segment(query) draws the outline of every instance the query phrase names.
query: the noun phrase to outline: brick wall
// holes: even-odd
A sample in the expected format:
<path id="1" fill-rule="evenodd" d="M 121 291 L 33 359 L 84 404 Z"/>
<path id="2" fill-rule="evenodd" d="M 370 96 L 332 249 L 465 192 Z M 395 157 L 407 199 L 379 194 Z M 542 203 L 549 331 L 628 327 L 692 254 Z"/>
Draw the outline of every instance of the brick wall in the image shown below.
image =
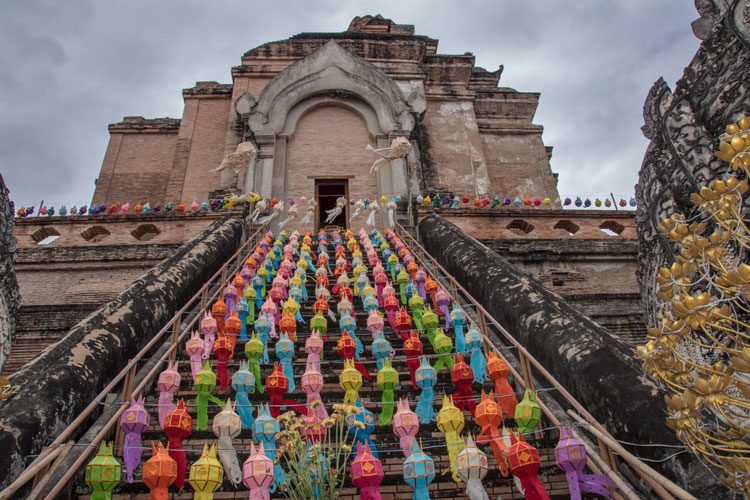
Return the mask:
<path id="1" fill-rule="evenodd" d="M 172 169 L 177 135 L 173 133 L 112 133 L 93 199 L 94 203 L 123 203 L 128 202 L 132 204 L 149 202 L 153 205 L 157 202 L 164 202 L 170 174 Z"/>
<path id="2" fill-rule="evenodd" d="M 219 166 L 224 156 L 227 133 L 227 119 L 229 115 L 231 104 L 231 99 L 227 96 L 223 98 L 210 98 L 188 99 L 197 103 L 190 103 L 190 115 L 183 118 L 195 120 L 192 125 L 188 124 L 192 131 L 188 137 L 183 135 L 181 130 L 180 139 L 189 140 L 189 151 L 180 199 L 186 202 L 208 199 L 208 193 L 220 187 L 220 174 L 209 172 Z M 188 100 L 186 100 L 186 115 L 188 114 Z"/>

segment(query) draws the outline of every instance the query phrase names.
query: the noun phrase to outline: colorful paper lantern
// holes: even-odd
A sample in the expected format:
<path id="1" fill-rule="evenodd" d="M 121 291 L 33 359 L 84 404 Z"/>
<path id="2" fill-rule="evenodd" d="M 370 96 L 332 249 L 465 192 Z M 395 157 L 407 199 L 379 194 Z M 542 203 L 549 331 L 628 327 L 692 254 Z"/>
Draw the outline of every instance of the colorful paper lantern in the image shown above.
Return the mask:
<path id="1" fill-rule="evenodd" d="M 384 362 L 382 368 L 378 371 L 377 378 L 377 386 L 383 391 L 381 411 L 379 420 L 380 426 L 387 425 L 391 422 L 393 412 L 394 391 L 399 385 L 399 374 L 392 366 L 391 361 L 388 357 Z"/>
<path id="2" fill-rule="evenodd" d="M 214 344 L 213 352 L 218 361 L 217 366 L 218 381 L 219 381 L 221 391 L 225 391 L 229 389 L 230 383 L 230 378 L 228 372 L 228 361 L 232 359 L 234 352 L 234 342 L 232 341 L 230 336 L 224 333 L 219 333 L 218 339 Z"/>
<path id="3" fill-rule="evenodd" d="M 520 479 L 526 500 L 549 500 L 548 493 L 537 476 L 540 465 L 540 461 L 538 451 L 524 440 L 523 436 L 519 432 L 518 436 L 511 432 L 511 446 L 507 454 L 511 473 Z"/>
<path id="4" fill-rule="evenodd" d="M 251 443 L 250 448 L 250 455 L 243 465 L 243 478 L 245 486 L 250 490 L 250 500 L 270 500 L 269 488 L 274 482 L 274 466 L 273 462 L 266 454 L 263 441 L 256 452 L 255 444 Z"/>
<path id="5" fill-rule="evenodd" d="M 216 414 L 213 419 L 212 426 L 213 433 L 218 439 L 218 455 L 224 470 L 232 484 L 236 486 L 242 481 L 242 473 L 236 451 L 233 446 L 232 440 L 238 437 L 242 428 L 240 415 L 236 413 L 230 399 L 227 399 L 223 410 Z"/>
<path id="6" fill-rule="evenodd" d="M 203 362 L 204 343 L 198 331 L 193 331 L 185 346 L 186 353 L 190 360 L 191 372 L 193 377 L 201 369 Z"/>
<path id="7" fill-rule="evenodd" d="M 306 408 L 290 400 L 284 399 L 283 395 L 288 392 L 289 386 L 289 382 L 283 371 L 282 367 L 278 364 L 275 364 L 273 371 L 266 379 L 265 388 L 270 397 L 270 410 L 271 414 L 275 419 L 279 415 L 282 407 L 288 407 L 304 415 L 307 411 Z"/>
<path id="8" fill-rule="evenodd" d="M 375 338 L 371 346 L 373 356 L 376 360 L 379 371 L 383 366 L 385 360 L 391 358 L 394 354 L 391 344 L 385 338 L 384 333 L 381 331 L 376 333 Z"/>
<path id="9" fill-rule="evenodd" d="M 178 465 L 174 459 L 169 455 L 160 441 L 157 448 L 152 441 L 151 445 L 153 455 L 144 465 L 142 471 L 142 478 L 144 483 L 150 490 L 150 500 L 168 500 L 168 487 L 176 482 L 178 478 Z M 179 485 L 180 489 L 184 483 L 184 468 L 183 470 L 183 482 Z"/>
<path id="10" fill-rule="evenodd" d="M 434 349 L 434 341 L 437 334 L 437 329 L 439 325 L 439 319 L 437 314 L 428 305 L 425 309 L 422 314 L 422 327 L 426 332 L 428 338 Z"/>
<path id="11" fill-rule="evenodd" d="M 189 476 L 189 484 L 195 491 L 194 500 L 213 500 L 213 493 L 221 486 L 223 478 L 224 470 L 221 464 L 216 457 L 216 447 L 213 443 L 210 448 L 205 442 L 201 457 L 191 466 Z"/>
<path id="12" fill-rule="evenodd" d="M 398 313 L 395 317 L 395 327 L 396 331 L 401 335 L 402 340 L 406 340 L 412 327 L 412 319 L 404 307 L 401 307 Z"/>
<path id="13" fill-rule="evenodd" d="M 495 401 L 491 391 L 489 396 L 483 390 L 480 403 L 477 407 L 474 419 L 476 424 L 483 429 L 477 437 L 477 443 L 484 444 L 490 444 L 494 455 L 501 473 L 504 477 L 508 475 L 508 467 L 506 463 L 505 457 L 508 451 L 502 436 L 499 431 L 499 426 L 503 424 L 502 414 L 499 407 Z"/>
<path id="14" fill-rule="evenodd" d="M 419 428 L 419 417 L 410 408 L 408 398 L 398 400 L 396 413 L 393 418 L 393 427 L 394 433 L 400 440 L 401 449 L 405 456 L 409 456 L 414 438 L 418 432 Z"/>
<path id="15" fill-rule="evenodd" d="M 438 329 L 437 335 L 435 337 L 433 346 L 434 344 L 435 353 L 440 355 L 435 363 L 434 368 L 438 373 L 445 364 L 449 371 L 453 369 L 454 363 L 451 353 L 453 348 L 452 340 L 444 333 L 442 329 Z"/>
<path id="16" fill-rule="evenodd" d="M 210 312 L 206 312 L 201 322 L 200 328 L 204 338 L 204 346 L 202 358 L 204 360 L 208 359 L 213 351 L 213 344 L 215 340 L 218 329 L 217 322 Z"/>
<path id="17" fill-rule="evenodd" d="M 475 404 L 471 385 L 474 379 L 473 371 L 470 366 L 465 363 L 463 355 L 457 354 L 454 358 L 454 365 L 451 371 L 451 380 L 456 389 L 453 395 L 454 402 L 459 409 L 468 409 L 473 416 L 475 413 Z"/>
<path id="18" fill-rule="evenodd" d="M 414 489 L 413 500 L 430 500 L 428 485 L 434 480 L 435 474 L 434 460 L 422 450 L 420 443 L 414 440 L 410 454 L 403 463 L 402 471 L 405 482 Z"/>
<path id="19" fill-rule="evenodd" d="M 378 452 L 375 444 L 370 437 L 375 428 L 374 416 L 372 412 L 365 408 L 358 397 L 356 403 L 357 413 L 348 415 L 346 419 L 348 429 L 348 433 L 354 437 L 355 441 L 361 444 L 367 444 L 374 456 L 378 458 Z"/>
<path id="20" fill-rule="evenodd" d="M 416 381 L 416 371 L 420 366 L 420 362 L 419 358 L 423 355 L 423 345 L 419 336 L 419 332 L 411 329 L 409 337 L 404 341 L 403 348 L 403 352 L 406 357 L 407 365 L 409 370 L 412 383 L 414 389 L 418 390 L 419 388 Z"/>
<path id="21" fill-rule="evenodd" d="M 285 375 L 288 381 L 288 388 L 287 393 L 293 393 L 296 387 L 294 380 L 294 374 L 292 364 L 292 359 L 294 355 L 294 344 L 290 339 L 286 333 L 282 333 L 280 338 L 276 345 L 275 352 L 281 363 Z"/>
<path id="22" fill-rule="evenodd" d="M 525 434 L 534 430 L 539 425 L 541 418 L 541 409 L 536 400 L 537 398 L 536 392 L 533 391 L 530 393 L 526 390 L 522 401 L 516 406 L 515 415 L 515 420 L 521 434 Z"/>
<path id="23" fill-rule="evenodd" d="M 360 489 L 360 500 L 379 500 L 382 498 L 378 488 L 382 481 L 384 476 L 382 465 L 379 459 L 372 454 L 368 444 L 357 443 L 357 454 L 351 465 L 351 473 L 352 483 Z"/>
<path id="24" fill-rule="evenodd" d="M 264 446 L 265 453 L 272 462 L 276 460 L 276 443 L 275 436 L 279 433 L 280 429 L 279 423 L 271 414 L 268 404 L 260 404 L 257 406 L 258 410 L 252 430 L 253 439 Z M 285 474 L 279 463 L 274 465 L 274 480 L 276 484 L 283 484 L 286 480 Z"/>
<path id="25" fill-rule="evenodd" d="M 168 443 L 169 455 L 175 461 L 177 468 L 177 473 L 175 483 L 178 488 L 182 488 L 185 479 L 186 465 L 186 458 L 182 443 L 192 432 L 193 422 L 186 409 L 182 398 L 175 409 L 166 419 L 164 427 L 164 431 L 168 438 Z"/>
<path id="26" fill-rule="evenodd" d="M 213 317 L 216 321 L 217 329 L 218 333 L 224 331 L 225 326 L 224 323 L 224 319 L 227 314 L 228 310 L 227 305 L 221 297 L 212 305 L 211 312 Z"/>
<path id="27" fill-rule="evenodd" d="M 368 381 L 372 380 L 372 376 L 367 369 L 362 363 L 355 359 L 356 342 L 345 330 L 337 342 L 337 349 L 339 354 L 345 361 L 350 360 L 353 362 L 354 366 L 362 375 Z"/>
<path id="28" fill-rule="evenodd" d="M 317 368 L 319 364 L 319 357 L 318 363 L 308 358 L 306 365 L 306 370 L 301 379 L 301 385 L 303 390 L 307 396 L 308 415 L 311 407 L 316 412 L 320 420 L 328 419 L 328 414 L 320 395 L 324 382 L 323 376 Z"/>
<path id="29" fill-rule="evenodd" d="M 464 441 L 464 448 L 458 455 L 456 459 L 457 473 L 460 478 L 466 483 L 466 492 L 469 500 L 490 500 L 481 482 L 487 474 L 489 469 L 486 455 L 482 451 L 477 448 L 471 435 Z"/>
<path id="30" fill-rule="evenodd" d="M 484 340 L 483 335 L 479 331 L 474 324 L 472 324 L 465 336 L 466 347 L 471 352 L 470 363 L 474 376 L 474 382 L 480 384 L 484 383 L 487 379 L 486 367 L 487 363 L 483 353 Z"/>
<path id="31" fill-rule="evenodd" d="M 494 351 L 490 351 L 488 359 L 487 368 L 488 375 L 495 383 L 495 397 L 497 402 L 508 417 L 514 417 L 516 407 L 518 403 L 514 390 L 507 381 L 507 377 L 509 373 L 509 368 L 506 362 L 502 359 L 498 357 Z"/>
<path id="32" fill-rule="evenodd" d="M 108 447 L 106 442 L 102 441 L 98 452 L 92 460 L 87 464 L 85 472 L 85 482 L 92 490 L 91 500 L 110 500 L 112 491 L 118 484 L 121 478 L 121 465 L 113 455 L 113 451 L 114 443 L 110 443 Z"/>
<path id="33" fill-rule="evenodd" d="M 249 394 L 255 392 L 256 382 L 255 375 L 249 370 L 247 361 L 242 361 L 239 370 L 232 375 L 232 387 L 236 392 L 236 407 L 237 411 L 240 416 L 242 426 L 246 428 L 251 428 L 253 421 L 253 408 L 252 403 L 249 398 Z"/>
<path id="34" fill-rule="evenodd" d="M 166 417 L 175 409 L 174 396 L 179 389 L 180 385 L 181 377 L 177 369 L 178 363 L 176 360 L 174 363 L 169 362 L 167 369 L 160 373 L 157 383 L 157 387 L 160 391 L 158 403 L 158 414 L 160 426 L 163 428 Z"/>
<path id="35" fill-rule="evenodd" d="M 306 339 L 305 349 L 308 355 L 307 359 L 308 363 L 312 363 L 316 370 L 320 371 L 320 362 L 324 346 L 324 342 L 317 331 L 312 331 L 310 336 Z"/>
<path id="36" fill-rule="evenodd" d="M 194 388 L 197 394 L 195 399 L 196 409 L 196 430 L 206 430 L 208 425 L 207 408 L 210 401 L 220 406 L 224 406 L 224 402 L 211 394 L 216 386 L 217 378 L 211 369 L 210 362 L 206 361 L 203 367 L 194 378 Z"/>
<path id="37" fill-rule="evenodd" d="M 442 408 L 437 415 L 437 427 L 445 436 L 451 470 L 453 479 L 456 483 L 460 483 L 460 478 L 457 473 L 456 461 L 462 448 L 463 442 L 460 435 L 464 427 L 464 417 L 462 412 L 453 403 L 452 399 L 444 394 Z"/>
<path id="38" fill-rule="evenodd" d="M 150 422 L 150 417 L 143 405 L 143 397 L 139 396 L 137 402 L 131 398 L 131 404 L 122 414 L 119 422 L 121 429 L 125 432 L 125 436 L 123 448 L 123 460 L 126 470 L 128 483 L 133 483 L 133 473 L 140 464 L 142 453 L 142 433 L 148 429 Z"/>
<path id="39" fill-rule="evenodd" d="M 355 368 L 353 360 L 345 360 L 344 368 L 339 377 L 340 386 L 345 392 L 344 403 L 355 403 L 357 398 L 359 397 L 358 392 L 362 385 L 362 374 Z"/>
<path id="40" fill-rule="evenodd" d="M 273 323 L 265 311 L 261 311 L 254 324 L 255 330 L 259 337 L 259 339 L 262 343 L 264 348 L 262 358 L 259 360 L 265 363 L 269 363 L 268 352 L 268 342 L 273 325 Z"/>
<path id="41" fill-rule="evenodd" d="M 434 387 L 437 381 L 437 372 L 429 363 L 426 357 L 422 355 L 421 364 L 415 375 L 416 381 L 418 386 L 421 390 L 415 411 L 419 418 L 420 423 L 428 424 L 436 420 L 433 406 L 434 398 Z"/>
<path id="42" fill-rule="evenodd" d="M 581 492 L 596 494 L 611 499 L 611 492 L 606 488 L 618 488 L 617 484 L 607 476 L 592 474 L 583 474 L 587 464 L 587 455 L 585 447 L 574 435 L 570 427 L 560 427 L 560 439 L 555 449 L 555 457 L 558 467 L 565 472 L 571 497 L 571 500 L 581 500 Z"/>
<path id="43" fill-rule="evenodd" d="M 256 387 L 261 394 L 265 391 L 261 381 L 260 370 L 260 360 L 263 356 L 266 348 L 260 339 L 257 333 L 252 335 L 249 341 L 245 345 L 245 355 L 248 361 L 248 368 L 252 373 L 254 377 Z"/>

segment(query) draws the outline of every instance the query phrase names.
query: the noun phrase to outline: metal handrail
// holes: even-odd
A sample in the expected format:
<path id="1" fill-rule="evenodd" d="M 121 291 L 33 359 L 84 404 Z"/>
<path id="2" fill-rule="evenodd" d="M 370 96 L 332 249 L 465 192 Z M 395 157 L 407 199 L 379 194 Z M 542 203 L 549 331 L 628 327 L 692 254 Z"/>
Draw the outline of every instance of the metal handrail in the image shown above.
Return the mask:
<path id="1" fill-rule="evenodd" d="M 221 292 L 220 288 L 207 298 L 209 287 L 217 281 L 223 282 L 227 274 L 227 269 L 235 262 L 237 258 L 247 252 L 247 248 L 253 248 L 260 235 L 265 233 L 266 224 L 258 228 L 235 252 L 172 317 L 152 338 L 94 398 L 87 406 L 25 470 L 29 470 L 46 457 L 46 450 L 53 450 L 61 445 L 91 414 L 114 388 L 123 382 L 123 400 L 128 401 L 145 387 L 165 360 L 172 359 L 179 343 L 202 315 L 198 314 L 183 329 L 181 335 L 175 335 L 180 328 L 182 315 L 194 306 L 200 301 L 202 313 L 207 302 L 211 302 Z M 59 482 L 45 498 L 51 500 L 56 496 L 118 419 L 125 409 L 125 404 L 121 406 L 100 431 L 92 442 L 92 446 L 85 449 Z M 171 331 L 172 335 L 172 344 L 137 387 L 132 389 L 138 361 L 144 358 L 153 347 Z M 241 259 L 235 268 L 240 268 L 245 259 Z M 46 472 L 42 470 L 30 479 Z M 7 492 L 5 490 L 0 493 L 0 499 Z M 15 484 L 17 490 L 24 484 Z"/>
<path id="2" fill-rule="evenodd" d="M 415 257 L 421 261 L 426 272 L 433 275 L 433 279 L 438 278 L 425 263 L 428 256 L 433 267 L 439 269 L 454 290 L 459 290 L 473 305 L 476 311 L 478 323 L 467 314 L 467 320 L 477 327 L 484 339 L 485 350 L 489 344 L 499 357 L 507 362 L 506 358 L 486 334 L 486 322 L 488 321 L 515 347 L 519 354 L 519 359 L 523 373 L 519 374 L 510 363 L 506 363 L 514 376 L 524 388 L 533 390 L 533 379 L 531 371 L 531 365 L 582 415 L 586 418 L 587 422 L 603 434 L 616 442 L 616 440 L 596 418 L 588 412 L 582 404 L 575 399 L 534 356 L 497 321 L 416 239 L 412 234 L 396 221 L 395 225 L 396 233 L 400 236 L 406 236 L 410 241 L 409 246 L 417 250 Z M 639 465 L 633 462 L 627 457 L 622 457 L 639 476 L 650 485 L 663 500 L 675 499 L 666 489 L 651 476 L 642 470 Z M 614 471 L 618 471 L 611 448 L 601 439 L 597 437 L 603 461 Z M 560 422 L 544 403 L 538 400 L 541 409 L 544 413 L 555 426 L 561 426 Z M 681 498 L 694 498 L 690 494 L 675 484 L 670 490 Z M 679 494 L 674 489 L 680 490 Z"/>

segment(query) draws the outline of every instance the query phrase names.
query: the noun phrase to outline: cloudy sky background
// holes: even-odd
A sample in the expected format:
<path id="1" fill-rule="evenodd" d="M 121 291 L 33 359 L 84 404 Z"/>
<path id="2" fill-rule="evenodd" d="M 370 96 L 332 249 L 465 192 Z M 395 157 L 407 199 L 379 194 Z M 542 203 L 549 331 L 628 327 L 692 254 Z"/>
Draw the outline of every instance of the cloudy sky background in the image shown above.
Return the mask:
<path id="1" fill-rule="evenodd" d="M 85 204 L 90 201 L 109 137 L 106 126 L 128 115 L 181 118 L 183 103 L 180 90 L 207 79 L 231 84 L 230 67 L 238 65 L 244 51 L 268 41 L 283 39 L 300 32 L 336 32 L 345 30 L 353 16 L 378 13 L 399 23 L 416 25 L 416 33 L 440 39 L 439 53 L 474 53 L 478 65 L 490 70 L 506 66 L 499 85 L 542 94 L 534 122 L 544 126 L 544 143 L 553 146 L 552 170 L 558 173 L 560 196 L 630 197 L 647 144 L 641 133 L 643 102 L 653 82 L 663 75 L 672 88 L 700 45 L 689 25 L 698 16 L 691 2 L 681 0 L 470 1 L 422 0 L 372 2 L 332 0 L 234 1 L 162 1 L 6 0 L 0 6 L 0 170 L 17 206 L 45 204 Z"/>

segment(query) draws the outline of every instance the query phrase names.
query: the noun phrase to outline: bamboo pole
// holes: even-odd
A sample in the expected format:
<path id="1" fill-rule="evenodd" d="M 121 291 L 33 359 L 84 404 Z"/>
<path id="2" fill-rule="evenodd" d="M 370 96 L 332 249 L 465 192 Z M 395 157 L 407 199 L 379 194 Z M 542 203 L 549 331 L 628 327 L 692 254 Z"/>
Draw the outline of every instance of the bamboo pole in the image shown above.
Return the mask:
<path id="1" fill-rule="evenodd" d="M 697 498 L 659 473 L 629 452 L 616 441 L 608 436 L 592 425 L 587 425 L 587 430 L 606 443 L 612 450 L 618 454 L 635 469 L 643 472 L 654 480 L 658 484 L 665 488 L 676 497 L 682 500 L 698 500 Z M 587 422 L 570 409 L 567 413 L 579 423 L 588 424 Z"/>
<path id="2" fill-rule="evenodd" d="M 49 463 L 61 452 L 63 447 L 59 445 L 55 447 L 33 465 L 26 469 L 26 471 L 0 493 L 0 500 L 6 500 L 12 498 L 16 491 L 21 488 L 24 484 L 30 480 Z"/>

